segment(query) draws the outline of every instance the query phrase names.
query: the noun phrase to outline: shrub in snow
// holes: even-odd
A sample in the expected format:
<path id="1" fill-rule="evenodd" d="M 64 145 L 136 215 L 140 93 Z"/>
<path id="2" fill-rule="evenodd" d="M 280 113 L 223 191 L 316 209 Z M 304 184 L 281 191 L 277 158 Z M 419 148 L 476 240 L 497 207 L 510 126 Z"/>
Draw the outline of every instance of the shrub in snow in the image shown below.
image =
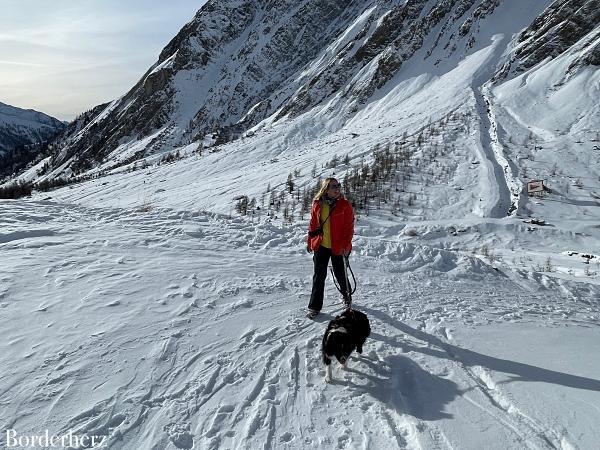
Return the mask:
<path id="1" fill-rule="evenodd" d="M 413 228 L 409 228 L 404 231 L 404 235 L 407 236 L 413 237 L 418 236 L 418 232 L 414 229 Z"/>
<path id="2" fill-rule="evenodd" d="M 15 182 L 0 188 L 0 199 L 15 199 L 27 196 L 31 194 L 33 187 L 31 183 Z"/>

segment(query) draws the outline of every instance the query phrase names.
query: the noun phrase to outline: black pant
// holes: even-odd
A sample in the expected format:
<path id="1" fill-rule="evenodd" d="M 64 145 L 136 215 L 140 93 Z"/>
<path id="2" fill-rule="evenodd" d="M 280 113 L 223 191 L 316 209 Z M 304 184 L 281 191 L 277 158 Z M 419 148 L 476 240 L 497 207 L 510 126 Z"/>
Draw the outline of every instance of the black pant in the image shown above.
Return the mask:
<path id="1" fill-rule="evenodd" d="M 324 290 L 328 264 L 330 257 L 332 263 L 333 271 L 344 297 L 348 297 L 347 290 L 350 285 L 348 279 L 345 277 L 343 256 L 339 255 L 332 255 L 331 249 L 322 246 L 313 254 L 314 268 L 313 283 L 310 301 L 309 305 L 309 309 L 320 311 L 323 305 Z"/>

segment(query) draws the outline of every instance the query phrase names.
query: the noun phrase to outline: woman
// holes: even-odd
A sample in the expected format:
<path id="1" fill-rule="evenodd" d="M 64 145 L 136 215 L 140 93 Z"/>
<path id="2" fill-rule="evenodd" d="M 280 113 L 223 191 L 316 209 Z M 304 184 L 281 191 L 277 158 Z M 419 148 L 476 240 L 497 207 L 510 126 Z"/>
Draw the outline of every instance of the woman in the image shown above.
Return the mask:
<path id="1" fill-rule="evenodd" d="M 323 305 L 324 289 L 328 263 L 331 257 L 334 274 L 342 291 L 345 306 L 350 307 L 349 283 L 344 270 L 344 258 L 350 254 L 352 247 L 351 243 L 354 231 L 354 214 L 352 206 L 340 193 L 340 183 L 334 178 L 326 178 L 322 183 L 321 187 L 314 199 L 311 212 L 307 250 L 314 253 L 313 257 L 314 267 L 313 284 L 307 317 L 312 319 L 318 315 Z"/>

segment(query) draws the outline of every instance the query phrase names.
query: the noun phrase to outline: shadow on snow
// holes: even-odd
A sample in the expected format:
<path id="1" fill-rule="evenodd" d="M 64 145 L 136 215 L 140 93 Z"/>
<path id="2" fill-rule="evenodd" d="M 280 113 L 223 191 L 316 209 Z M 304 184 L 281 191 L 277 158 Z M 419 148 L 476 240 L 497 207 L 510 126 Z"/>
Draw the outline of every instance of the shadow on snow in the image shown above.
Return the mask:
<path id="1" fill-rule="evenodd" d="M 363 308 L 371 315 L 394 327 L 404 333 L 429 344 L 429 347 L 417 347 L 405 342 L 401 344 L 405 351 L 412 351 L 443 359 L 457 361 L 467 366 L 480 366 L 493 371 L 511 374 L 510 379 L 503 383 L 515 381 L 530 382 L 543 382 L 573 388 L 594 391 L 600 391 L 600 380 L 564 373 L 510 360 L 498 358 L 486 355 L 450 344 L 433 335 L 416 329 L 394 318 L 383 312 L 367 308 Z"/>

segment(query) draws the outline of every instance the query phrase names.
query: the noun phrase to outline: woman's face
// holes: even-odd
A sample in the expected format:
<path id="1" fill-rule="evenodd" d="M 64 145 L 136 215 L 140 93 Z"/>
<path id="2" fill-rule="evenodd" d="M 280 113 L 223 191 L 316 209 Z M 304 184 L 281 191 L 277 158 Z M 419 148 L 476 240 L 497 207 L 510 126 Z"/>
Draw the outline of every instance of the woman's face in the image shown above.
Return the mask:
<path id="1" fill-rule="evenodd" d="M 328 188 L 327 195 L 331 198 L 335 198 L 337 199 L 340 195 L 340 185 L 338 181 L 336 180 L 332 180 L 334 181 L 331 181 Z"/>

